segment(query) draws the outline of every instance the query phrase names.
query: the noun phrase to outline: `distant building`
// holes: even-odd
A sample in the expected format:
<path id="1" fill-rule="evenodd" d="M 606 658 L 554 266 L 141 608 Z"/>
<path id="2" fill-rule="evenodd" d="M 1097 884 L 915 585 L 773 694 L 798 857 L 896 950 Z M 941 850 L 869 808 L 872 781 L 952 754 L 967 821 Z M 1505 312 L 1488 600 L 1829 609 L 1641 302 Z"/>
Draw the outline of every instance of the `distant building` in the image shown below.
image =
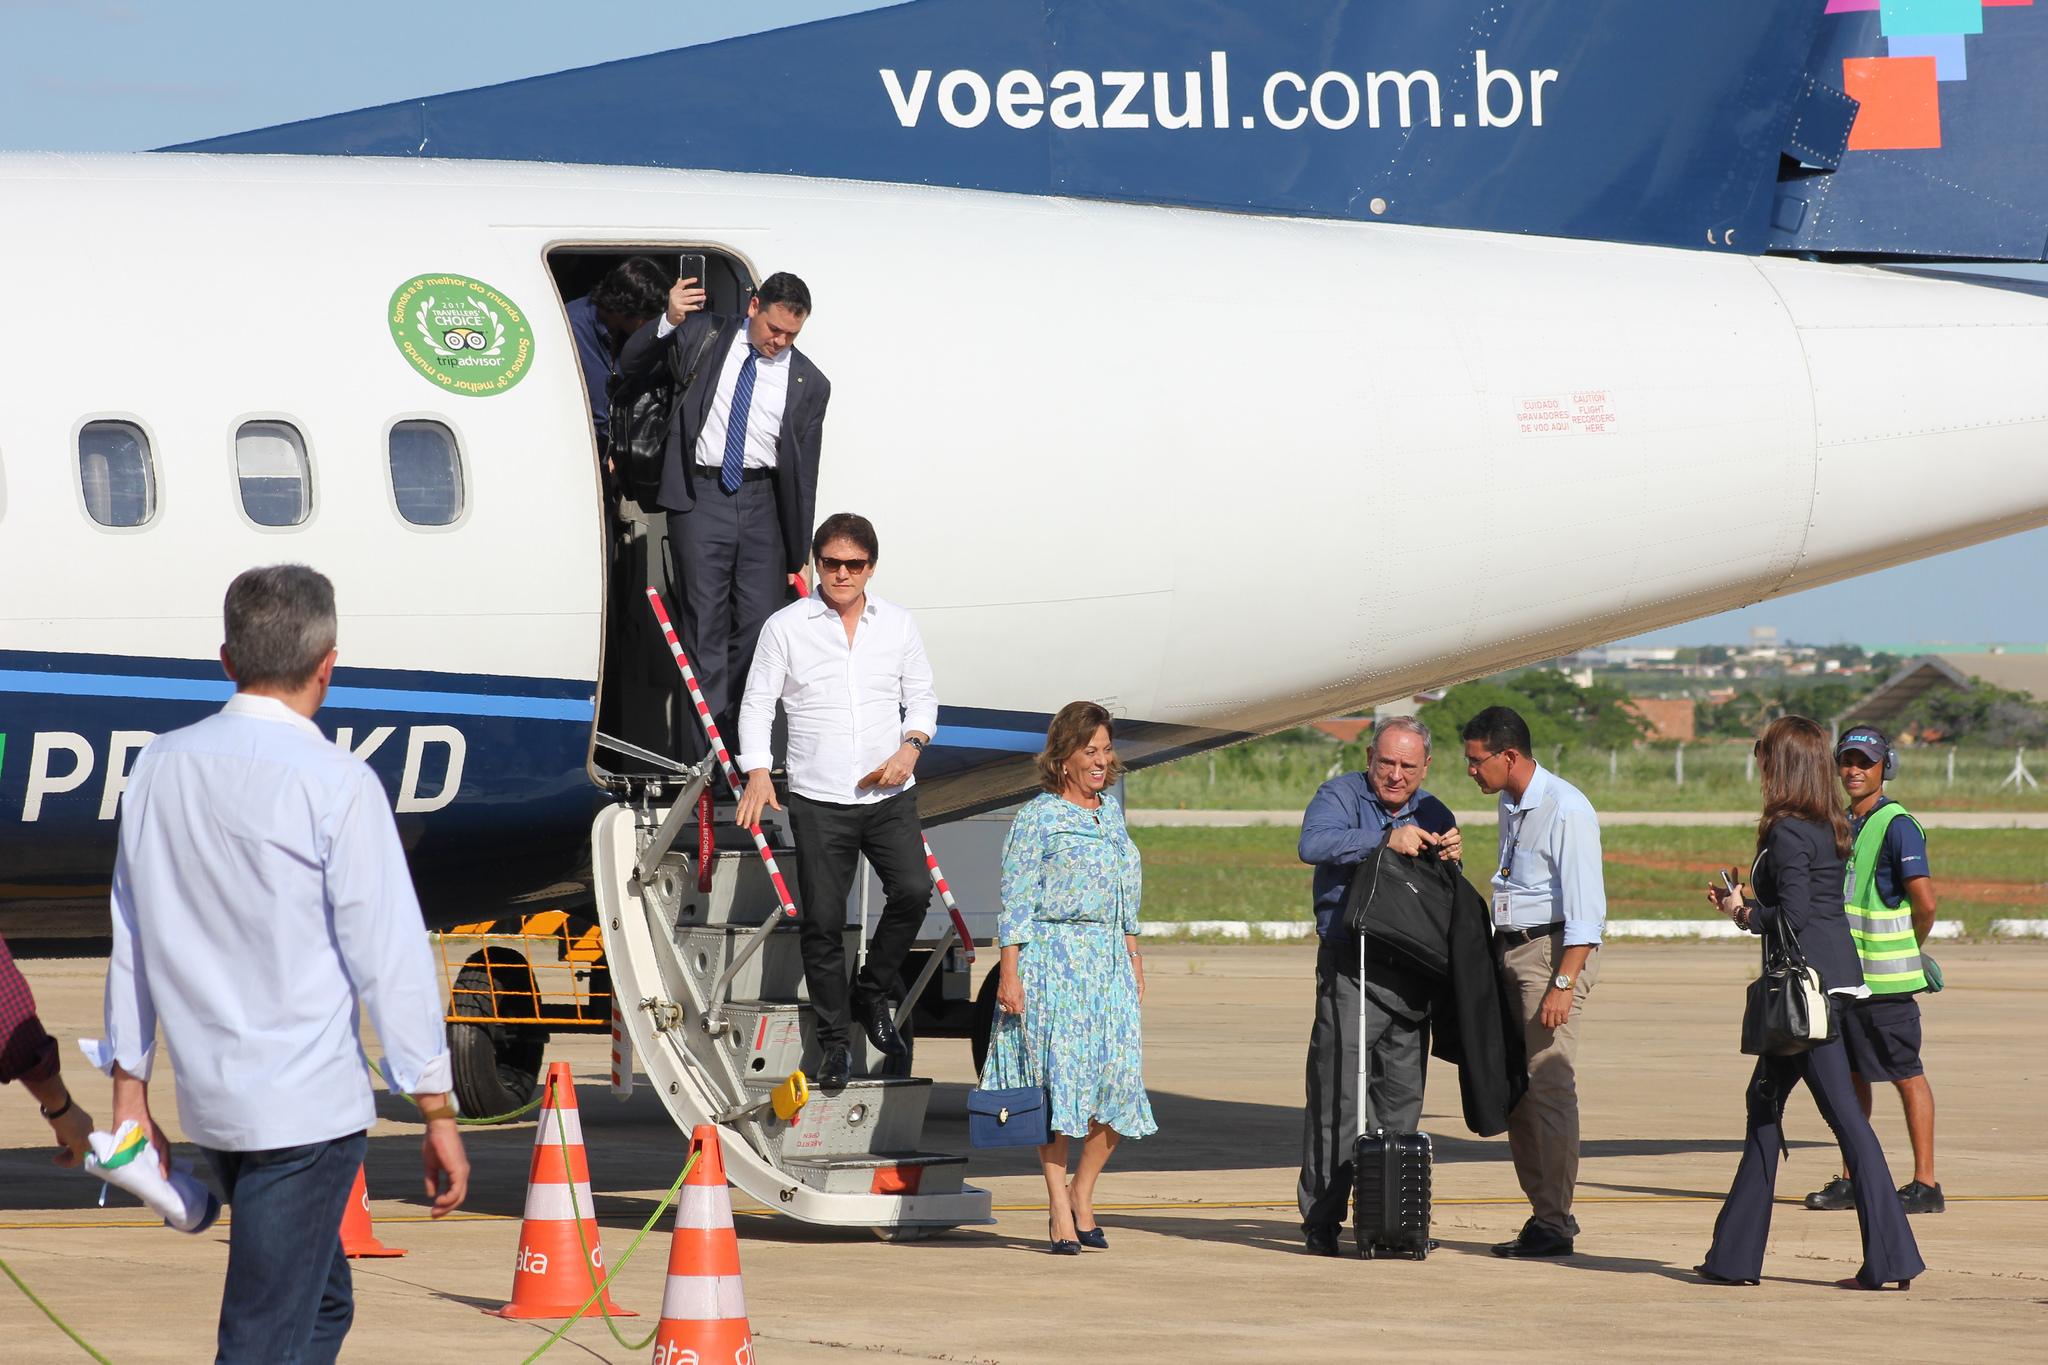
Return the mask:
<path id="1" fill-rule="evenodd" d="M 1695 739 L 1695 702 L 1692 698 L 1664 699 L 1638 697 L 1622 703 L 1625 709 L 1647 721 L 1651 727 L 1645 738 L 1653 740 L 1691 741 Z"/>
<path id="2" fill-rule="evenodd" d="M 1909 709 L 1928 694 L 1941 689 L 1968 690 L 1974 677 L 2003 690 L 2022 692 L 2038 703 L 2048 699 L 2048 653 L 1970 653 L 1926 654 L 1910 660 L 1889 679 L 1839 715 L 1832 721 L 1837 734 L 1846 726 L 1861 723 L 1872 724 L 1892 732 Z"/>

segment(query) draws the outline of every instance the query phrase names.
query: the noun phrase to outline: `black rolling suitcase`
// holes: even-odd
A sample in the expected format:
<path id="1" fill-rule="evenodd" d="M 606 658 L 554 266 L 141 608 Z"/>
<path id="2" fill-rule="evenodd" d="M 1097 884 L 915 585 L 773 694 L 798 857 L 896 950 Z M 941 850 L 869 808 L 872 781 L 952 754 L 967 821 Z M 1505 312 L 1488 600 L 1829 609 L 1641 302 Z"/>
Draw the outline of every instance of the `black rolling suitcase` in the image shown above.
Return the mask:
<path id="1" fill-rule="evenodd" d="M 1427 1133 L 1391 1133 L 1366 1127 L 1369 1073 L 1369 1059 L 1365 989 L 1365 934 L 1359 933 L 1360 972 L 1359 1065 L 1357 1096 L 1360 1132 L 1354 1146 L 1354 1232 L 1360 1258 L 1401 1256 L 1422 1261 L 1435 1244 L 1429 1238 L 1430 1222 L 1432 1150 Z"/>

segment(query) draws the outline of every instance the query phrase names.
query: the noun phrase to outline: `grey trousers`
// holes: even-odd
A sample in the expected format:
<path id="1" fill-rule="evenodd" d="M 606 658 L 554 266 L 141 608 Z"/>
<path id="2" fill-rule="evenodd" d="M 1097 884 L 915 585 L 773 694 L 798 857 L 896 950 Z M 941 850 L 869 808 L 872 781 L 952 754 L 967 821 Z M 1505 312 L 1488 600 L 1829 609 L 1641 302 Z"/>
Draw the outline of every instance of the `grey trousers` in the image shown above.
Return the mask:
<path id="1" fill-rule="evenodd" d="M 1353 1185 L 1353 1152 L 1359 1131 L 1357 1100 L 1360 990 L 1356 939 L 1335 948 L 1325 940 L 1318 949 L 1316 1007 L 1307 1060 L 1302 1166 L 1296 1195 L 1304 1223 L 1338 1225 L 1346 1222 Z M 1368 958 L 1365 987 L 1368 1040 L 1368 1126 L 1392 1132 L 1417 1132 L 1421 1116 L 1430 1033 L 1428 985 L 1400 968 Z"/>
<path id="2" fill-rule="evenodd" d="M 737 712 L 762 624 L 787 601 L 787 571 L 773 479 L 744 481 L 735 493 L 725 493 L 714 472 L 698 477 L 696 505 L 688 512 L 669 512 L 669 544 L 678 579 L 678 635 L 712 715 L 730 752 L 737 753 Z M 700 727 L 689 722 L 690 707 L 686 700 L 684 734 L 702 740 Z"/>

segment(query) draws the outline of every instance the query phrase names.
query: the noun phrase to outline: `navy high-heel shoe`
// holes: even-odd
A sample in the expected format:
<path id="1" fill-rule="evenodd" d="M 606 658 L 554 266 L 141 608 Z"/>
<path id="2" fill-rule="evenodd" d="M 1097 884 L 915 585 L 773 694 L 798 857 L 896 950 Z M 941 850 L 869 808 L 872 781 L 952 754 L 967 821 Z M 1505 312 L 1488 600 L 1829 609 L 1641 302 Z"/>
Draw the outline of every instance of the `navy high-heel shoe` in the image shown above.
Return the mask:
<path id="1" fill-rule="evenodd" d="M 1074 1240 L 1058 1239 L 1055 1235 L 1054 1222 L 1049 1218 L 1048 1226 L 1049 1252 L 1054 1255 L 1077 1256 L 1081 1253 L 1081 1243 Z"/>
<path id="2" fill-rule="evenodd" d="M 1081 1246 L 1096 1250 L 1107 1250 L 1108 1244 L 1104 1230 L 1100 1226 L 1089 1229 L 1077 1229 L 1077 1236 Z"/>

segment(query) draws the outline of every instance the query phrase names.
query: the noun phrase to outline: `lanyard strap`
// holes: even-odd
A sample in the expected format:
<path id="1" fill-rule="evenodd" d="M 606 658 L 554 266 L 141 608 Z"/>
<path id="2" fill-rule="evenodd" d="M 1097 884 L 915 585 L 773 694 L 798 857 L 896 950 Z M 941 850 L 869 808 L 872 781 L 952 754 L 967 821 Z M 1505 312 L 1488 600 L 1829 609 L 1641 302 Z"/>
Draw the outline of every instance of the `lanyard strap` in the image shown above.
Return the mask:
<path id="1" fill-rule="evenodd" d="M 1522 824 L 1528 812 L 1518 809 L 1513 812 L 1514 817 L 1511 823 L 1510 840 L 1503 852 L 1498 875 L 1504 883 L 1508 881 L 1513 857 L 1518 848 Z"/>

